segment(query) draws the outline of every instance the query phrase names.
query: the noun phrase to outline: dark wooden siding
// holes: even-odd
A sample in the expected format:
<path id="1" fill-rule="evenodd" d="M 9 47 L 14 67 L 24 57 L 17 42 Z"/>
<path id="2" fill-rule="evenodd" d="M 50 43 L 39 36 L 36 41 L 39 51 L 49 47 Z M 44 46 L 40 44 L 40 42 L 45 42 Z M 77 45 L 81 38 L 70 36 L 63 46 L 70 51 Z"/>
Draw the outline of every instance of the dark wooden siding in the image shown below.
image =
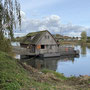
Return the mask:
<path id="1" fill-rule="evenodd" d="M 28 44 L 26 44 L 20 43 L 20 46 L 26 48 L 28 47 Z"/>

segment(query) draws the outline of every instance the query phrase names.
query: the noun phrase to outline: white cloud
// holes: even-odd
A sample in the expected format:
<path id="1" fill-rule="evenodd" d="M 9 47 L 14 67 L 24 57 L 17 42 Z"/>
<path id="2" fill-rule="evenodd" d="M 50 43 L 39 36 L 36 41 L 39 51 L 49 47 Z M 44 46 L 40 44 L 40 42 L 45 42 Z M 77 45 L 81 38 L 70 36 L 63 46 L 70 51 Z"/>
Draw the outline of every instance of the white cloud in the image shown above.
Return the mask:
<path id="1" fill-rule="evenodd" d="M 81 32 L 85 30 L 89 33 L 90 33 L 89 29 L 90 31 L 90 28 L 82 27 L 84 26 L 73 25 L 72 23 L 64 24 L 61 23 L 61 18 L 57 15 L 53 15 L 45 17 L 44 17 L 41 19 L 27 19 L 24 12 L 21 11 L 22 19 L 22 31 L 15 31 L 21 33 L 22 32 L 23 33 L 36 32 L 34 31 L 48 30 L 52 33 L 57 33 L 66 35 L 71 36 L 80 36 Z"/>
<path id="2" fill-rule="evenodd" d="M 48 30 L 48 27 L 47 27 L 43 25 L 41 27 L 40 26 L 38 30 L 40 31 L 44 30 Z"/>
<path id="3" fill-rule="evenodd" d="M 24 33 L 14 33 L 14 37 L 19 37 L 27 35 Z"/>
<path id="4" fill-rule="evenodd" d="M 22 10 L 21 13 L 22 19 L 26 19 L 26 15 Z"/>

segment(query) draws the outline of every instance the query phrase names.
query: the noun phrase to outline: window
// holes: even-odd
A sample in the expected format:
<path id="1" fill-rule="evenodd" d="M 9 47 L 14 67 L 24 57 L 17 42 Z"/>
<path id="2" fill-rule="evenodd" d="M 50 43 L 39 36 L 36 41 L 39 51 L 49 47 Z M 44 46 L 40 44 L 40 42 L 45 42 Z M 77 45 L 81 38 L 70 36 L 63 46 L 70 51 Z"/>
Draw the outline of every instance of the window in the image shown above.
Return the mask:
<path id="1" fill-rule="evenodd" d="M 47 36 L 45 36 L 45 39 L 47 39 Z"/>
<path id="2" fill-rule="evenodd" d="M 50 49 L 52 49 L 52 46 L 50 46 Z"/>
<path id="3" fill-rule="evenodd" d="M 47 35 L 46 34 L 45 39 L 49 39 L 49 36 Z"/>
<path id="4" fill-rule="evenodd" d="M 41 45 L 41 49 L 45 49 L 45 45 Z"/>
<path id="5" fill-rule="evenodd" d="M 49 40 L 49 35 L 48 38 Z"/>

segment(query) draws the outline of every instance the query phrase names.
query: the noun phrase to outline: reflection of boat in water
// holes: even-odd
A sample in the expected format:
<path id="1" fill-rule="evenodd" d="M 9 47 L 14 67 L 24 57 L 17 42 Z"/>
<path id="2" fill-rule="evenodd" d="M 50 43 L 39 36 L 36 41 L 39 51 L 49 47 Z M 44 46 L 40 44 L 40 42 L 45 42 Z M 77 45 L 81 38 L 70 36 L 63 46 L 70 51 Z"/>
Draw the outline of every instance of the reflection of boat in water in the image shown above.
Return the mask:
<path id="1" fill-rule="evenodd" d="M 21 61 L 25 63 L 26 63 L 26 64 L 38 69 L 47 69 L 56 71 L 58 62 L 59 61 L 63 62 L 68 61 L 74 62 L 74 56 L 65 56 L 63 57 L 64 56 L 60 57 L 48 58 L 36 58 L 22 59 L 21 57 Z"/>
<path id="2" fill-rule="evenodd" d="M 40 69 L 45 69 L 56 70 L 57 66 L 57 61 L 60 59 L 58 58 L 33 58 L 29 59 L 24 59 L 20 61 L 25 62 L 27 62 L 25 63 L 35 68 Z"/>

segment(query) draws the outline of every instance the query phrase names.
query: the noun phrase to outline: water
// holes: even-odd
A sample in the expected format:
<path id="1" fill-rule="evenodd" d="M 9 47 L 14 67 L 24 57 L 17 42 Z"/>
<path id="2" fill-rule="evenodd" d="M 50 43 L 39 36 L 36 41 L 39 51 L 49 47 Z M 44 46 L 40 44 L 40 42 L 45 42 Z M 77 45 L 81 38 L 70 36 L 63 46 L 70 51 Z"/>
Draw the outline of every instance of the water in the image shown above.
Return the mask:
<path id="1" fill-rule="evenodd" d="M 11 45 L 14 46 L 20 46 L 20 42 L 11 42 Z"/>
<path id="2" fill-rule="evenodd" d="M 59 60 L 57 64 L 57 68 L 56 71 L 62 73 L 66 76 L 71 76 L 71 75 L 75 76 L 84 75 L 89 75 L 90 77 L 90 69 L 89 71 L 90 67 L 90 48 L 86 47 L 81 47 L 79 46 L 77 47 L 80 51 L 80 57 L 78 58 L 74 58 L 74 61 L 73 62 L 68 59 L 67 61 Z"/>
<path id="3" fill-rule="evenodd" d="M 89 71 L 90 67 L 90 47 L 81 46 L 83 47 L 79 46 L 75 46 L 75 49 L 79 49 L 80 53 L 80 56 L 74 57 L 75 56 L 70 56 L 66 57 L 68 56 L 63 57 L 49 58 L 34 58 L 36 57 L 25 59 L 20 59 L 22 63 L 23 62 L 29 65 L 30 65 L 35 68 L 40 69 L 48 69 L 53 70 L 57 72 L 62 73 L 66 76 L 68 77 L 71 76 L 87 75 L 89 75 L 90 77 L 90 69 Z M 16 56 L 18 59 L 23 57 L 19 55 L 16 55 Z"/>

